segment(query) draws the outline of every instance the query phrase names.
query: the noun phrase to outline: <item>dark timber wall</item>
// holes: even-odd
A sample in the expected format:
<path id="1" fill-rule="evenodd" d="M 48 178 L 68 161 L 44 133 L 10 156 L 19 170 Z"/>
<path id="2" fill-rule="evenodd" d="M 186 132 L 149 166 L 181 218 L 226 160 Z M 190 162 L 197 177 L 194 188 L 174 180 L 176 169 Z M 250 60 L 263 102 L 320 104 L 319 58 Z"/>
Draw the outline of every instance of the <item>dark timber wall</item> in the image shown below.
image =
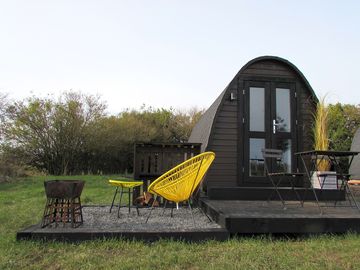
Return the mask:
<path id="1" fill-rule="evenodd" d="M 286 60 L 278 57 L 264 56 L 255 59 L 247 63 L 238 73 L 225 89 L 205 113 L 193 130 L 189 140 L 192 143 L 202 143 L 202 151 L 214 151 L 216 154 L 216 158 L 205 179 L 205 186 L 228 187 L 233 187 L 241 185 L 241 171 L 244 147 L 242 139 L 243 133 L 243 126 L 242 122 L 244 111 L 244 101 L 243 92 L 245 80 L 294 83 L 296 90 L 296 96 L 297 140 L 296 142 L 298 151 L 307 150 L 312 148 L 312 136 L 311 131 L 312 121 L 312 117 L 317 99 L 311 87 L 301 72 L 292 64 Z"/>

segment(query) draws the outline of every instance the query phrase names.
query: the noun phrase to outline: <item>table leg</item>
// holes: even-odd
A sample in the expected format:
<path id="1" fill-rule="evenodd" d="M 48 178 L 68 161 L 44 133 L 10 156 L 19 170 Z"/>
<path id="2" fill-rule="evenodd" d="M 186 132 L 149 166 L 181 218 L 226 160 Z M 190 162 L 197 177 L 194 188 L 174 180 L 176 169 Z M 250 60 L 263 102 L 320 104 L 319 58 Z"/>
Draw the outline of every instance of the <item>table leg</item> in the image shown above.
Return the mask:
<path id="1" fill-rule="evenodd" d="M 311 182 L 311 178 L 310 173 L 307 166 L 306 167 L 306 163 L 303 157 L 301 155 L 301 158 L 306 174 L 308 180 L 312 191 L 314 195 L 317 205 L 320 211 L 320 215 L 321 214 L 323 213 L 320 205 L 319 202 L 317 195 Z M 304 197 L 306 194 L 306 190 L 304 193 Z M 305 200 L 305 197 L 302 199 Z M 317 162 L 316 159 L 315 162 Z"/>
<path id="2" fill-rule="evenodd" d="M 128 188 L 128 211 L 130 215 L 130 211 L 131 203 L 130 205 L 131 199 L 131 195 L 130 194 L 131 188 Z"/>
<path id="3" fill-rule="evenodd" d="M 118 219 L 120 216 L 120 211 L 122 198 L 123 192 L 123 187 L 121 187 L 121 191 L 120 196 L 118 208 Z"/>
<path id="4" fill-rule="evenodd" d="M 118 187 L 117 186 L 113 197 L 112 204 L 111 203 L 110 212 L 109 210 L 110 214 L 113 207 L 116 196 L 118 191 Z"/>

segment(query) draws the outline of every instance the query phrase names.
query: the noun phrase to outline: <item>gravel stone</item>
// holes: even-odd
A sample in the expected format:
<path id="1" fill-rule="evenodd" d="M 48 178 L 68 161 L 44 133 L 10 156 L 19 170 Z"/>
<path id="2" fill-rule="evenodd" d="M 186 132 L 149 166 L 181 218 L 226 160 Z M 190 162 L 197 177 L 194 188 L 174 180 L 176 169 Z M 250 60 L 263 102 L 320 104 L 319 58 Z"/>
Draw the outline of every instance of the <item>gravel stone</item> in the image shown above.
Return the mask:
<path id="1" fill-rule="evenodd" d="M 148 223 L 145 222 L 151 208 L 139 208 L 139 216 L 138 216 L 135 208 L 131 208 L 130 214 L 127 207 L 122 207 L 120 210 L 120 216 L 118 219 L 118 208 L 114 206 L 111 213 L 109 211 L 111 206 L 83 206 L 83 215 L 84 223 L 77 228 L 87 229 L 113 231 L 144 232 L 182 231 L 195 230 L 204 230 L 208 229 L 221 228 L 217 223 L 208 219 L 204 213 L 197 208 L 192 209 L 195 221 L 195 226 L 190 210 L 182 207 L 173 210 L 173 217 L 170 216 L 171 211 L 170 207 L 164 210 L 161 206 L 154 208 L 148 221 Z M 60 223 L 57 227 L 52 224 L 50 229 L 58 230 L 56 229 L 63 230 L 64 226 Z M 65 228 L 70 227 L 70 224 L 66 224 Z"/>

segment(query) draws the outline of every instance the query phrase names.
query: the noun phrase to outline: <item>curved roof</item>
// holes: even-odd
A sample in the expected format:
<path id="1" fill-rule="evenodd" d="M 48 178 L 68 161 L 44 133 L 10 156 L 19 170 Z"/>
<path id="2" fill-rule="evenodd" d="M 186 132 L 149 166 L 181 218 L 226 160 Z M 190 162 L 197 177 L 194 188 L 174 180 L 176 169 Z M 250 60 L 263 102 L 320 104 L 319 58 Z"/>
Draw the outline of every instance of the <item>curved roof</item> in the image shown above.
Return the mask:
<path id="1" fill-rule="evenodd" d="M 234 79 L 238 77 L 243 71 L 251 65 L 257 62 L 265 60 L 270 60 L 277 61 L 283 63 L 288 66 L 296 72 L 298 76 L 302 79 L 307 88 L 311 91 L 311 93 L 315 98 L 316 101 L 319 101 L 318 100 L 315 93 L 313 89 L 301 71 L 293 64 L 289 61 L 283 58 L 275 56 L 262 56 L 255 58 L 250 61 L 241 68 L 234 78 Z"/>
<path id="2" fill-rule="evenodd" d="M 319 102 L 313 89 L 301 71 L 293 64 L 287 60 L 280 57 L 274 56 L 261 56 L 253 59 L 244 65 L 234 77 L 227 87 L 223 90 L 219 96 L 203 115 L 193 129 L 188 141 L 192 143 L 202 143 L 201 150 L 205 151 L 207 147 L 215 117 L 219 110 L 223 101 L 223 98 L 229 87 L 234 81 L 236 81 L 243 71 L 253 64 L 260 61 L 268 60 L 277 61 L 282 63 L 290 67 L 300 78 L 304 83 L 311 93 L 314 98 L 316 102 Z"/>
<path id="3" fill-rule="evenodd" d="M 224 94 L 225 94 L 228 87 L 227 86 L 213 103 L 205 112 L 194 127 L 188 140 L 189 143 L 201 143 L 201 151 L 203 152 L 208 144 L 208 142 L 212 128 L 213 121 L 223 98 Z"/>

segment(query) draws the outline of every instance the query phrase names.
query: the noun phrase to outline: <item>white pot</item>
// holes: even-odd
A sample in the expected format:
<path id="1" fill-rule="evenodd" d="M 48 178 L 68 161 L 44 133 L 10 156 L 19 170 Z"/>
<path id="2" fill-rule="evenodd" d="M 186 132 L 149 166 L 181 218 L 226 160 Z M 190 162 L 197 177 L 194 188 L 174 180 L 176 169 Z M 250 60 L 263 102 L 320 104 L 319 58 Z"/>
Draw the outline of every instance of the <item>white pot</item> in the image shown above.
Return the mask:
<path id="1" fill-rule="evenodd" d="M 338 186 L 336 172 L 332 171 L 315 171 L 312 173 L 311 180 L 312 186 L 316 189 L 338 189 Z"/>

